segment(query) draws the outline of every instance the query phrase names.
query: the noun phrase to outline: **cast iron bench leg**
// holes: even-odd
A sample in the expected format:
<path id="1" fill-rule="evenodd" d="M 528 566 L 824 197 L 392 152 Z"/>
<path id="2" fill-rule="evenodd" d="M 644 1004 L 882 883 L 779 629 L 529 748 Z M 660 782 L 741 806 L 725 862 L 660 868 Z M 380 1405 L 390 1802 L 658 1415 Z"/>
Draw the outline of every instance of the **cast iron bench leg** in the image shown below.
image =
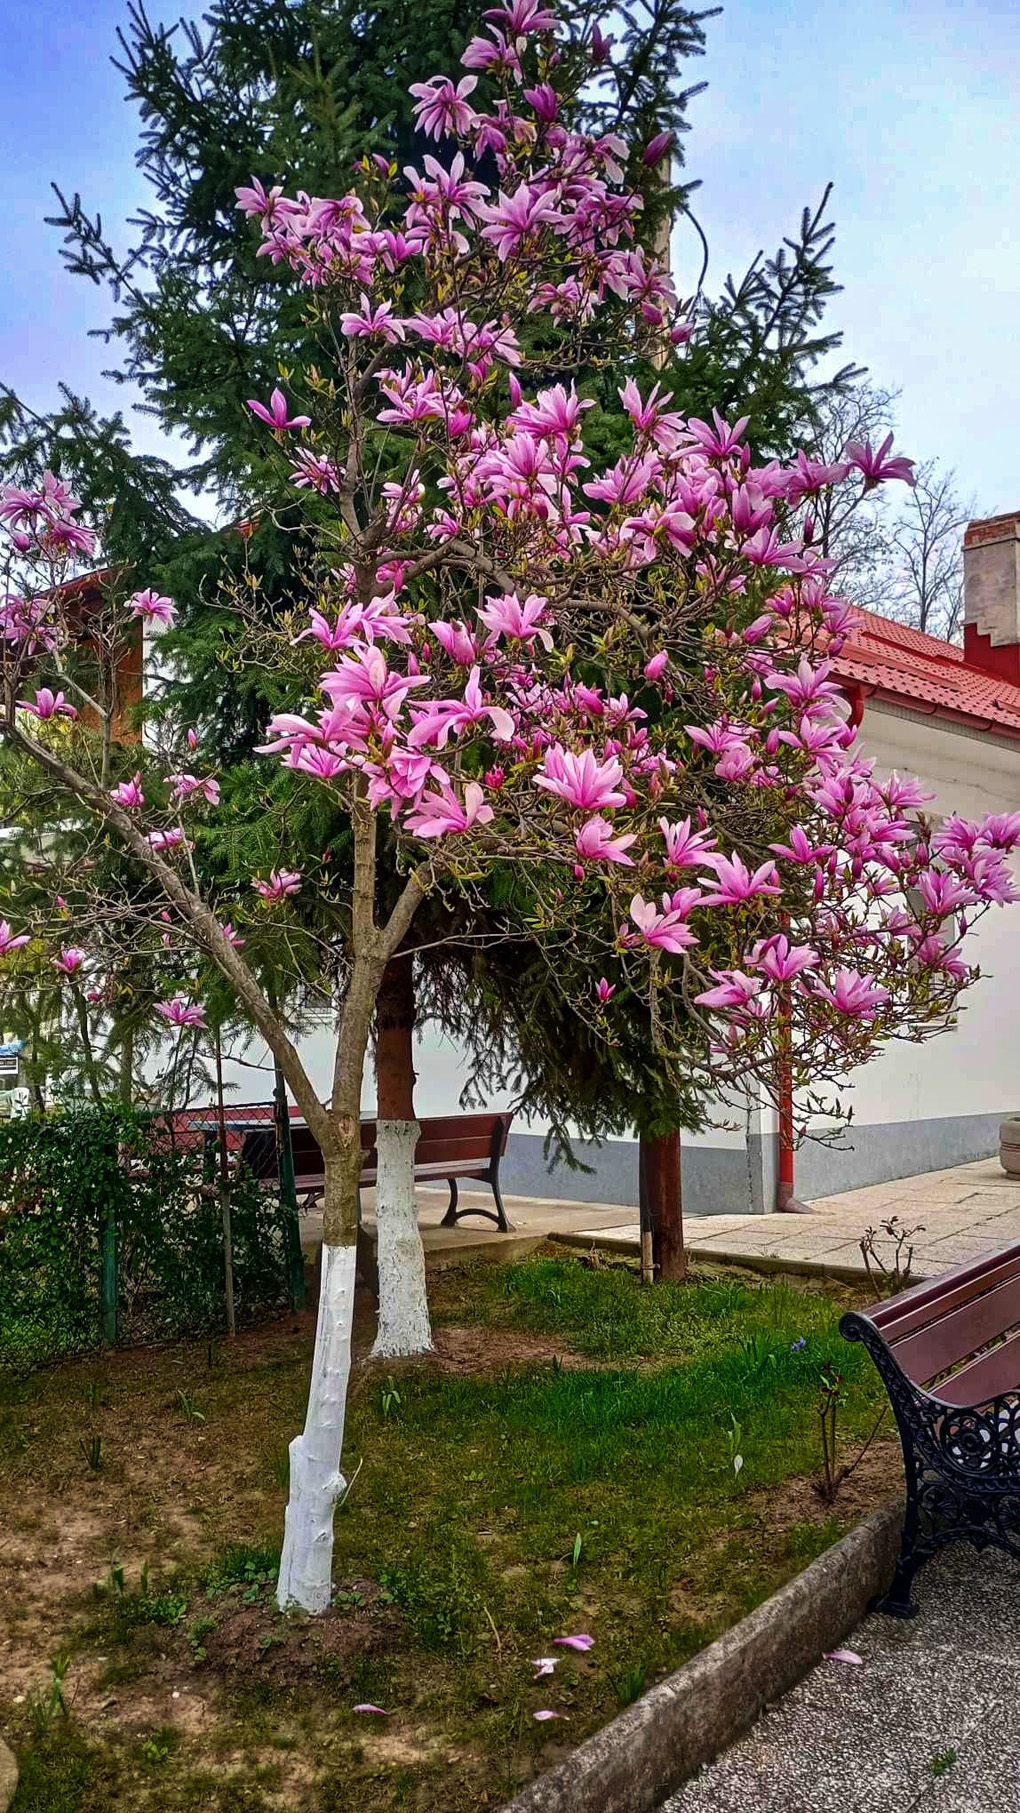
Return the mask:
<path id="1" fill-rule="evenodd" d="M 458 1219 L 458 1184 L 456 1178 L 447 1179 L 450 1191 L 450 1200 L 449 1205 L 440 1225 L 444 1227 L 453 1227 L 457 1225 Z"/>

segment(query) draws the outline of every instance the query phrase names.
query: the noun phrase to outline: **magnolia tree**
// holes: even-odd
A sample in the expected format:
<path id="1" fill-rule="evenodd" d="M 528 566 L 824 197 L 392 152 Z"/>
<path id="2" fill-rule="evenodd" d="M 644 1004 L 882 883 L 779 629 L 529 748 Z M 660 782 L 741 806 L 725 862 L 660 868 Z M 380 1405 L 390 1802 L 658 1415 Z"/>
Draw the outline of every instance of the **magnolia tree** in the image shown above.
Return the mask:
<path id="1" fill-rule="evenodd" d="M 242 887 L 203 886 L 192 848 L 194 815 L 216 811 L 215 782 L 185 745 L 112 787 L 97 761 L 96 701 L 76 719 L 71 640 L 57 581 L 68 547 L 86 554 L 72 501 L 54 481 L 4 498 L 17 580 L 3 609 L 4 741 L 47 773 L 59 794 L 118 841 L 160 891 L 175 927 L 214 961 L 274 1053 L 325 1157 L 322 1293 L 306 1423 L 293 1444 L 279 1601 L 327 1607 L 349 1367 L 361 1155 L 359 1120 L 364 1065 L 381 977 L 431 893 L 482 889 L 495 870 L 518 877 L 524 929 L 545 944 L 559 982 L 611 1043 L 614 1013 L 640 999 L 663 1076 L 706 1099 L 742 1083 L 776 1097 L 784 1071 L 798 1088 L 798 1114 L 890 1037 L 921 1038 L 945 1025 L 975 972 L 960 953 L 967 927 L 991 904 L 1015 897 L 1004 854 L 1020 839 L 1020 816 L 930 828 L 916 782 L 879 778 L 857 753 L 829 664 L 850 621 L 812 548 L 811 499 L 832 486 L 911 478 L 909 462 L 855 445 L 838 464 L 753 467 L 739 422 L 682 420 L 635 370 L 688 332 L 667 274 L 639 244 L 618 140 L 583 138 L 562 125 L 554 18 L 534 0 L 510 0 L 465 51 L 466 75 L 417 87 L 419 123 L 447 152 L 406 173 L 366 164 L 350 195 L 325 201 L 251 185 L 239 201 L 261 226 L 265 256 L 293 270 L 331 356 L 304 375 L 300 406 L 281 390 L 253 404 L 311 502 L 324 555 L 308 620 L 272 646 L 310 703 L 268 724 L 266 754 L 345 802 L 353 834 L 353 886 L 330 972 L 340 1016 L 332 1092 L 322 1101 L 233 931 L 254 911 L 278 915 L 283 938 L 289 898 L 322 870 L 320 852 L 281 847 L 279 866 Z M 608 470 L 597 462 L 598 420 L 574 379 L 610 359 L 618 364 L 633 443 Z M 404 1257 L 395 1279 L 419 1278 L 410 1134 L 398 1156 L 395 1226 L 379 1235 Z M 144 590 L 125 603 L 125 618 L 170 619 L 172 603 Z M 168 1018 L 201 1017 L 199 1001 L 168 1000 Z M 379 886 L 383 844 L 400 884 Z"/>

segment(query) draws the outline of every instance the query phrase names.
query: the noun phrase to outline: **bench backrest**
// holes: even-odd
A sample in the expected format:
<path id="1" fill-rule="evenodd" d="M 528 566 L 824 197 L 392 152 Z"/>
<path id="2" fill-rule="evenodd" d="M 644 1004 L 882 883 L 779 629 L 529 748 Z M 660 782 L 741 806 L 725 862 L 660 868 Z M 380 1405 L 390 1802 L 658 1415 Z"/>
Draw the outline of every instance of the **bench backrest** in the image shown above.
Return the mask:
<path id="1" fill-rule="evenodd" d="M 866 1311 L 906 1376 L 917 1385 L 933 1388 L 933 1395 L 952 1405 L 976 1405 L 1020 1386 L 1020 1244 L 913 1288 Z"/>
<path id="2" fill-rule="evenodd" d="M 415 1163 L 421 1165 L 447 1162 L 461 1164 L 476 1162 L 480 1169 L 493 1156 L 504 1155 L 513 1115 L 506 1112 L 421 1118 L 421 1131 L 415 1153 Z M 239 1161 L 257 1177 L 268 1178 L 277 1176 L 275 1128 L 269 1126 L 250 1129 L 244 1134 Z M 322 1152 L 314 1135 L 304 1123 L 291 1120 L 291 1141 L 296 1176 L 322 1175 L 323 1168 Z M 361 1121 L 361 1144 L 366 1170 L 376 1170 L 376 1120 Z"/>

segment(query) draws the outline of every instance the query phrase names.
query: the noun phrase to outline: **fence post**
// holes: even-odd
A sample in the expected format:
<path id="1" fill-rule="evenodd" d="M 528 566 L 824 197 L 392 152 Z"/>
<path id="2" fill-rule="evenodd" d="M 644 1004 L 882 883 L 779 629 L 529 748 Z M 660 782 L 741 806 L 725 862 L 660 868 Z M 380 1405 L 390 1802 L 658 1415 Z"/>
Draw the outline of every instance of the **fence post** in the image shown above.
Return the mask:
<path id="1" fill-rule="evenodd" d="M 218 1027 L 215 1036 L 215 1057 L 217 1100 L 219 1164 L 218 1188 L 222 1228 L 226 1319 L 228 1336 L 233 1337 L 236 1333 L 233 1255 L 227 1139 L 223 1085 L 221 1041 Z"/>
<path id="2" fill-rule="evenodd" d="M 290 1117 L 282 1068 L 276 1062 L 274 1098 L 281 1210 L 283 1217 L 289 1288 L 293 1309 L 304 1309 L 306 1300 L 303 1256 L 301 1246 Z"/>
<path id="3" fill-rule="evenodd" d="M 109 1199 L 102 1213 L 100 1228 L 100 1314 L 102 1339 L 105 1345 L 115 1345 L 118 1334 L 118 1278 L 116 1202 Z"/>

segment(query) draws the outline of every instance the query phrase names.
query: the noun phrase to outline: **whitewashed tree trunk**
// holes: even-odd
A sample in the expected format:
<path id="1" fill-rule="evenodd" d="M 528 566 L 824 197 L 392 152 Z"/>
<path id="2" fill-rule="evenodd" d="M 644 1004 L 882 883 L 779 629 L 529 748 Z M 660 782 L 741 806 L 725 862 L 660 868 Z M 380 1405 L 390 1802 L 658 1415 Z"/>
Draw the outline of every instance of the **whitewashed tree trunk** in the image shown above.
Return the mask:
<path id="1" fill-rule="evenodd" d="M 431 1351 L 433 1345 L 427 1297 L 424 1251 L 418 1224 L 414 1182 L 414 1155 L 420 1129 L 415 1120 L 378 1120 L 377 1125 L 377 1159 L 376 1209 L 379 1312 L 377 1337 L 372 1350 L 372 1358 L 406 1357 Z"/>
<path id="2" fill-rule="evenodd" d="M 296 1605 L 311 1613 L 322 1613 L 330 1606 L 332 1589 L 333 1518 L 336 1503 L 346 1486 L 340 1470 L 350 1366 L 355 1287 L 356 1245 L 322 1245 L 321 1285 L 312 1373 L 304 1431 L 290 1443 L 290 1496 L 286 1511 L 284 1541 L 276 1598 L 281 1609 Z"/>

